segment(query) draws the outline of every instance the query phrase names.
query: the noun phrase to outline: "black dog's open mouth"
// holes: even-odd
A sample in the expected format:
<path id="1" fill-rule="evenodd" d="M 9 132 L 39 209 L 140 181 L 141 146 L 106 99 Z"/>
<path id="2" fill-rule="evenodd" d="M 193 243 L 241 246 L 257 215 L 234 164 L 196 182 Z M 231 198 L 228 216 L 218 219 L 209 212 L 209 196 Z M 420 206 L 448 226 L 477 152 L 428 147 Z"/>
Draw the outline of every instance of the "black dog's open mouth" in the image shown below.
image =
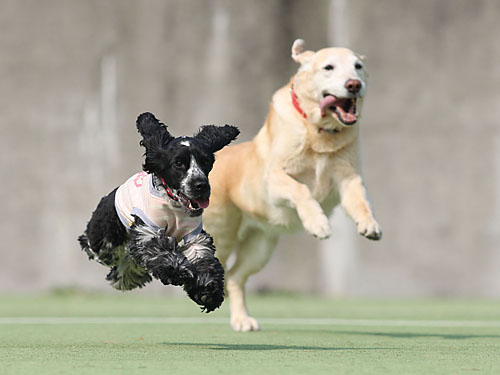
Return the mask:
<path id="1" fill-rule="evenodd" d="M 191 213 L 191 214 L 200 212 L 209 206 L 209 197 L 204 198 L 202 197 L 194 199 L 188 197 L 182 193 L 173 189 L 166 187 L 166 190 L 169 197 L 174 200 L 181 203 L 183 205 L 187 212 Z"/>
<path id="2" fill-rule="evenodd" d="M 197 199 L 189 198 L 183 194 L 179 192 L 177 192 L 177 197 L 180 202 L 184 205 L 185 209 L 189 212 L 195 212 L 199 211 L 208 207 L 209 203 L 209 198 L 199 198 Z"/>
<path id="3" fill-rule="evenodd" d="M 337 119 L 345 125 L 351 125 L 355 123 L 358 119 L 357 108 L 356 104 L 357 100 L 356 98 L 339 98 L 333 95 L 326 93 L 320 103 L 320 107 L 322 116 L 326 116 L 326 110 L 328 109 L 335 115 Z"/>

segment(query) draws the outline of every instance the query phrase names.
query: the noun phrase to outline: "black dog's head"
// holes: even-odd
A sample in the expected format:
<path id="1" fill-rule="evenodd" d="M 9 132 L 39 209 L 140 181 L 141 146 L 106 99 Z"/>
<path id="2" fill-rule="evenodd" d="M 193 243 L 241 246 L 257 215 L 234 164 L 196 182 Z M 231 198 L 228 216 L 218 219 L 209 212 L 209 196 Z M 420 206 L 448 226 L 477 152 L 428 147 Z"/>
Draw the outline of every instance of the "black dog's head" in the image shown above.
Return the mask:
<path id="1" fill-rule="evenodd" d="M 214 162 L 214 153 L 227 145 L 238 136 L 239 131 L 235 126 L 226 125 L 221 127 L 210 125 L 202 126 L 198 133 L 192 137 L 173 137 L 168 131 L 166 125 L 158 121 L 153 114 L 147 112 L 140 115 L 137 120 L 137 128 L 143 138 L 140 143 L 146 149 L 143 170 L 156 176 L 161 182 L 170 197 L 182 204 L 188 213 L 192 216 L 199 216 L 209 204 L 210 188 L 208 177 Z"/>

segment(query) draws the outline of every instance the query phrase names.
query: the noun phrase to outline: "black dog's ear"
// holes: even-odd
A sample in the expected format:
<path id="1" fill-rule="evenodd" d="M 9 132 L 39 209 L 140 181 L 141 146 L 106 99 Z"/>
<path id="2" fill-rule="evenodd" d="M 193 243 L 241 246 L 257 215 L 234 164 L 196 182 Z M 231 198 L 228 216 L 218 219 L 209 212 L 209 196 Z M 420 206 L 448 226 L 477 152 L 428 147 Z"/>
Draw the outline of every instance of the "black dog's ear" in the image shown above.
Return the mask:
<path id="1" fill-rule="evenodd" d="M 158 173 L 164 169 L 167 157 L 165 153 L 165 147 L 174 137 L 167 131 L 167 126 L 159 121 L 152 113 L 147 112 L 140 115 L 137 119 L 137 129 L 143 138 L 140 142 L 140 145 L 146 147 L 145 160 L 143 166 L 143 170 L 149 173 Z"/>
<path id="2" fill-rule="evenodd" d="M 234 126 L 228 125 L 222 126 L 206 125 L 201 127 L 200 131 L 196 134 L 194 138 L 197 139 L 206 145 L 210 150 L 213 153 L 221 149 L 232 141 L 238 136 L 240 132 L 238 128 Z"/>
<path id="3" fill-rule="evenodd" d="M 142 146 L 146 147 L 154 145 L 162 147 L 166 145 L 170 140 L 175 138 L 167 131 L 167 126 L 159 121 L 153 114 L 149 112 L 145 112 L 140 115 L 137 119 L 136 123 L 138 131 L 142 135 L 143 139 L 140 143 Z"/>
<path id="4" fill-rule="evenodd" d="M 168 160 L 168 155 L 164 148 L 159 147 L 152 145 L 146 145 L 145 159 L 142 168 L 145 172 L 155 174 L 160 174 L 167 168 Z"/>

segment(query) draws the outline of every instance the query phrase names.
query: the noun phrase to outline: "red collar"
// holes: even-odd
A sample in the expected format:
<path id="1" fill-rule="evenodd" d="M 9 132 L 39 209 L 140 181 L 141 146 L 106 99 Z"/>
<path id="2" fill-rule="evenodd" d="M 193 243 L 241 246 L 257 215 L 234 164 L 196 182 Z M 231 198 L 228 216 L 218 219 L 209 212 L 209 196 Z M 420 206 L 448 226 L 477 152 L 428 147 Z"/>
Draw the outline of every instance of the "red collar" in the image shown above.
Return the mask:
<path id="1" fill-rule="evenodd" d="M 307 116 L 300 106 L 296 93 L 295 94 L 293 83 L 290 88 L 291 98 L 292 98 L 292 102 L 295 108 L 304 118 L 305 119 L 307 119 Z M 338 133 L 341 130 L 335 129 L 330 129 L 320 128 L 319 127 L 318 132 L 319 133 L 322 131 L 326 131 L 327 133 L 334 134 Z M 325 115 L 321 116 L 325 118 Z"/>
<path id="2" fill-rule="evenodd" d="M 167 185 L 164 179 L 160 177 L 161 182 L 164 187 L 165 188 L 167 193 L 169 197 L 175 201 L 179 200 L 178 199 L 178 198 L 174 196 L 170 189 Z"/>
<path id="3" fill-rule="evenodd" d="M 293 83 L 290 88 L 292 102 L 296 110 L 306 119 L 307 119 L 307 116 L 300 106 L 296 93 L 295 94 Z"/>
<path id="4" fill-rule="evenodd" d="M 307 119 L 307 115 L 306 114 L 302 109 L 298 101 L 298 98 L 294 90 L 294 88 L 293 83 L 290 88 L 291 98 L 292 98 L 292 102 L 296 110 L 306 119 Z M 322 117 L 325 117 L 327 115 L 322 115 Z"/>

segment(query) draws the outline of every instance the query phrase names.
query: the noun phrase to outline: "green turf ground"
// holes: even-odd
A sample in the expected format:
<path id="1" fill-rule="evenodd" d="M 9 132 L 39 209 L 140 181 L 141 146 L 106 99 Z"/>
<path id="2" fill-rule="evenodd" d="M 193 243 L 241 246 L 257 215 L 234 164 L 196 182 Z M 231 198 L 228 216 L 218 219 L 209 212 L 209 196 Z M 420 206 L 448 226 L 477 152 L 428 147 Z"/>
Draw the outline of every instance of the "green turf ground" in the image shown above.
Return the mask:
<path id="1" fill-rule="evenodd" d="M 227 323 L 228 312 L 227 305 L 213 314 L 200 314 L 196 306 L 187 299 L 175 297 L 147 297 L 142 294 L 107 295 L 72 293 L 61 293 L 38 297 L 0 296 L 0 375 L 40 374 L 237 374 L 354 374 L 500 374 L 500 301 L 443 300 L 338 300 L 286 295 L 253 296 L 250 300 L 253 316 L 261 318 L 262 332 L 234 333 Z M 167 317 L 180 317 L 194 319 L 178 323 Z"/>

